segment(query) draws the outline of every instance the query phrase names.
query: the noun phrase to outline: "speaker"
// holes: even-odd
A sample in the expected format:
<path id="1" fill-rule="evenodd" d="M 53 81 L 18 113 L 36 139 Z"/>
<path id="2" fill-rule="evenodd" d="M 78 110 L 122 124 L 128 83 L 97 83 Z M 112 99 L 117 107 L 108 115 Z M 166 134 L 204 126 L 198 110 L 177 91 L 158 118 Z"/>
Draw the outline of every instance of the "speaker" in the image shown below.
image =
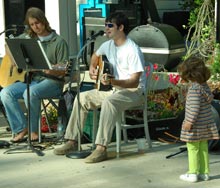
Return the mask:
<path id="1" fill-rule="evenodd" d="M 23 24 L 25 13 L 25 1 L 23 0 L 6 0 L 4 1 L 5 7 L 5 20 L 6 26 L 8 26 L 12 24 L 21 25 Z"/>
<path id="2" fill-rule="evenodd" d="M 212 111 L 213 117 L 217 127 L 219 134 L 220 132 L 220 123 L 219 112 L 220 106 L 219 102 L 217 105 L 216 101 L 213 101 L 212 106 Z M 220 151 L 220 140 L 209 140 L 208 145 L 209 151 Z"/>
<path id="3" fill-rule="evenodd" d="M 5 28 L 7 28 L 11 26 L 12 25 L 23 25 L 24 23 L 25 15 L 28 8 L 33 7 L 37 7 L 44 11 L 45 9 L 45 0 L 37 0 L 39 1 L 33 0 L 4 0 L 4 4 L 5 20 Z M 13 34 L 15 36 L 19 35 L 24 32 L 22 31 L 24 30 L 18 30 L 17 32 L 13 33 L 8 32 L 6 34 L 7 38 L 10 34 Z"/>

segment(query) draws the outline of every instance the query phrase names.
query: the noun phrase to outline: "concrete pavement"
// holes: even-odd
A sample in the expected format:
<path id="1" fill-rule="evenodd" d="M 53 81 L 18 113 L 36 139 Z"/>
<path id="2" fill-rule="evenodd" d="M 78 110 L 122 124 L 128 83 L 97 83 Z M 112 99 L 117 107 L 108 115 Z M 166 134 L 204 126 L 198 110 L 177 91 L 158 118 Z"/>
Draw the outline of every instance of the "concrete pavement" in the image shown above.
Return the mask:
<path id="1" fill-rule="evenodd" d="M 70 159 L 64 156 L 55 156 L 52 149 L 61 145 L 53 145 L 44 150 L 44 156 L 39 156 L 35 153 L 27 153 L 5 154 L 3 153 L 8 149 L 0 149 L 0 188 L 28 188 L 32 187 L 41 188 L 119 188 L 123 187 L 130 188 L 190 188 L 220 188 L 220 155 L 210 154 L 210 160 L 211 180 L 206 182 L 189 183 L 179 180 L 179 175 L 187 171 L 187 152 L 184 152 L 166 160 L 166 156 L 178 152 L 180 147 L 184 146 L 181 144 L 167 144 L 153 140 L 153 149 L 147 149 L 144 154 L 138 154 L 136 143 L 133 141 L 127 145 L 122 145 L 122 152 L 119 157 L 116 156 L 115 151 L 115 143 L 111 144 L 108 150 L 109 159 L 103 162 L 94 164 L 88 164 L 84 163 L 84 159 Z M 5 126 L 0 126 L 0 140 L 10 140 L 10 135 L 5 130 Z M 85 150 L 89 148 L 92 144 L 83 144 L 83 149 Z"/>

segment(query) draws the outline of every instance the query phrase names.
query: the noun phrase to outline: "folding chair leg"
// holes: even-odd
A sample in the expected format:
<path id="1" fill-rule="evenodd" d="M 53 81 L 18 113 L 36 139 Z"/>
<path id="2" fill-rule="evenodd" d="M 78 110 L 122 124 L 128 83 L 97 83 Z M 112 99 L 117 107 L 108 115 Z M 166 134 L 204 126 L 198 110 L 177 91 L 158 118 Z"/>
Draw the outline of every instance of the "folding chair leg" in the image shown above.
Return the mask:
<path id="1" fill-rule="evenodd" d="M 147 110 L 144 110 L 144 127 L 145 135 L 149 148 L 152 148 L 152 143 L 150 137 L 148 125 L 147 112 Z"/>
<path id="2" fill-rule="evenodd" d="M 119 154 L 121 150 L 121 126 L 120 122 L 117 122 L 116 125 L 116 153 Z"/>
<path id="3" fill-rule="evenodd" d="M 43 116 L 40 115 L 38 126 L 38 142 L 41 143 L 42 141 L 42 137 L 41 124 L 41 117 Z"/>
<path id="4" fill-rule="evenodd" d="M 124 143 L 128 143 L 127 129 L 125 128 L 123 128 L 122 131 L 123 133 L 123 137 Z M 125 112 L 122 112 L 122 114 L 121 121 L 124 126 L 126 123 Z"/>

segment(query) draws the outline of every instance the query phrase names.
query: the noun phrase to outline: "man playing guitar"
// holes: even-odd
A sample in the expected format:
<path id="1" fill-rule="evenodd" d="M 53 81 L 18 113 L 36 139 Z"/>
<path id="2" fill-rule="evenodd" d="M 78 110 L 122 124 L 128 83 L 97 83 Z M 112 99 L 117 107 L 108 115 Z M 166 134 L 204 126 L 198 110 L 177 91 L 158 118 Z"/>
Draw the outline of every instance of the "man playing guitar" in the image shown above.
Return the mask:
<path id="1" fill-rule="evenodd" d="M 43 11 L 38 8 L 32 7 L 27 10 L 25 20 L 25 24 L 28 25 L 28 29 L 19 37 L 24 38 L 35 38 L 40 40 L 46 54 L 51 64 L 55 64 L 67 61 L 69 57 L 68 52 L 68 46 L 65 40 L 58 35 L 52 30 L 46 17 Z M 48 98 L 57 97 L 61 95 L 63 88 L 65 71 L 57 70 L 45 70 L 43 71 L 38 71 L 32 72 L 32 75 L 30 83 L 30 111 L 31 137 L 31 141 L 34 141 L 38 139 L 38 125 L 41 107 L 41 99 Z M 10 125 L 12 132 L 17 135 L 12 139 L 12 142 L 18 142 L 22 141 L 24 137 L 27 133 L 27 121 L 25 115 L 20 106 L 18 100 L 23 98 L 27 107 L 27 86 L 25 82 L 18 81 L 2 89 L 0 94 L 2 103 L 5 109 L 7 118 Z"/>
<path id="2" fill-rule="evenodd" d="M 80 93 L 80 107 L 81 123 L 80 121 L 81 128 L 83 127 L 89 110 L 101 108 L 98 132 L 96 136 L 96 148 L 91 155 L 86 158 L 85 163 L 93 163 L 100 162 L 107 159 L 107 147 L 110 142 L 117 119 L 122 112 L 128 108 L 142 104 L 144 100 L 144 96 L 143 93 L 145 90 L 146 75 L 144 73 L 144 68 L 145 64 L 144 57 L 138 46 L 130 39 L 127 36 L 129 28 L 128 19 L 123 13 L 117 12 L 111 15 L 106 19 L 105 28 L 107 37 L 110 39 L 102 44 L 96 52 L 92 55 L 89 72 L 91 79 L 97 80 L 98 73 L 97 68 L 100 56 L 105 55 L 110 63 L 112 64 L 113 70 L 113 75 L 103 74 L 101 81 L 103 85 L 113 85 L 112 89 L 108 91 L 100 91 L 96 89 Z M 69 152 L 77 150 L 78 124 L 78 102 L 76 97 L 75 99 L 71 116 L 66 130 L 65 137 L 68 141 L 64 146 L 55 149 L 54 153 L 58 155 L 64 155 Z"/>

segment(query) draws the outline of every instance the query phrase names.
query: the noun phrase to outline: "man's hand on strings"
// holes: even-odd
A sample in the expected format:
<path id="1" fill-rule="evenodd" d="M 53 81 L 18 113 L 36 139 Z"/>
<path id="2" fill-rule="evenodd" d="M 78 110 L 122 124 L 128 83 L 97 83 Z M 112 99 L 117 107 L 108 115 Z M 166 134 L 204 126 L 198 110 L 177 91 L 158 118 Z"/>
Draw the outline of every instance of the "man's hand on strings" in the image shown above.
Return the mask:
<path id="1" fill-rule="evenodd" d="M 59 63 L 55 65 L 52 66 L 52 70 L 48 69 L 46 71 L 46 69 L 42 71 L 46 74 L 56 76 L 65 76 L 65 74 L 66 74 L 68 70 L 69 62 L 64 63 L 66 64 L 61 64 Z"/>
<path id="2" fill-rule="evenodd" d="M 114 77 L 114 76 L 106 73 L 102 75 L 101 79 L 101 83 L 104 85 L 111 85 L 111 79 L 115 78 Z"/>

